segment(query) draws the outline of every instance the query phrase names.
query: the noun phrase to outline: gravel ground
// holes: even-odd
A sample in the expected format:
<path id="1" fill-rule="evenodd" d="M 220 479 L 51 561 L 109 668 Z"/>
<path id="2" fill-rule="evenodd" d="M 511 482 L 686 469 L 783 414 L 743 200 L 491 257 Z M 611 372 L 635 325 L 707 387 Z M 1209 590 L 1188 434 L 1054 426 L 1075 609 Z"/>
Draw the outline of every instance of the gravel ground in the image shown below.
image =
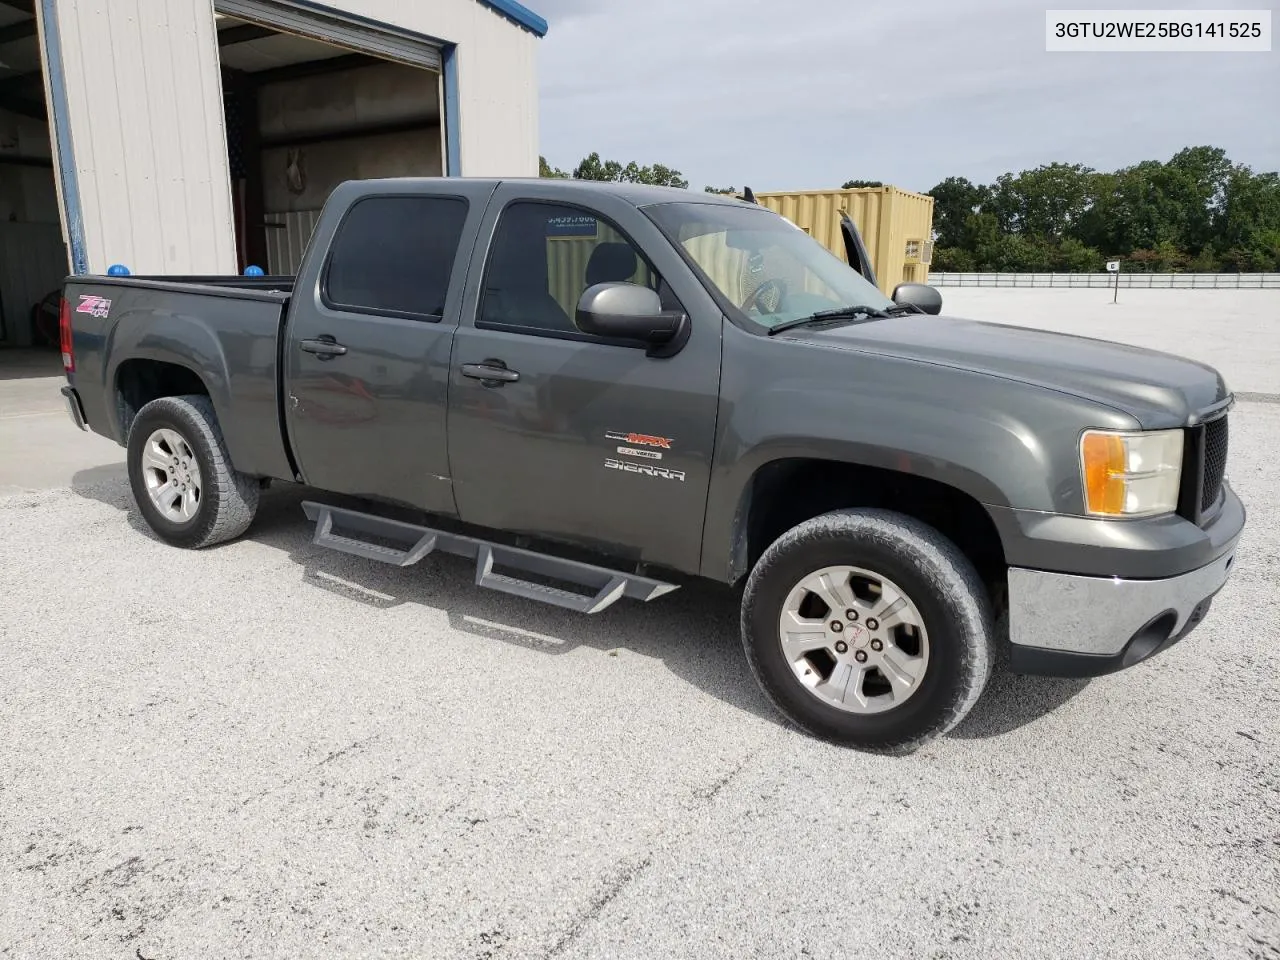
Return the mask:
<path id="1" fill-rule="evenodd" d="M 1000 677 L 960 730 L 909 758 L 883 758 L 827 747 L 781 726 L 756 690 L 737 647 L 733 598 L 710 587 L 689 587 L 650 605 L 622 604 L 591 620 L 472 588 L 465 563 L 447 557 L 401 571 L 312 548 L 296 491 L 271 493 L 248 539 L 197 554 L 167 548 L 145 534 L 122 481 L 88 472 L 71 487 L 0 499 L 0 582 L 8 583 L 0 629 L 0 956 L 73 958 L 302 957 L 839 957 L 864 949 L 901 957 L 1280 957 L 1280 606 L 1273 571 L 1280 554 L 1277 460 L 1262 451 L 1280 441 L 1280 404 L 1243 402 L 1237 412 L 1230 474 L 1253 513 L 1234 577 L 1194 636 L 1151 664 L 1090 682 Z"/>

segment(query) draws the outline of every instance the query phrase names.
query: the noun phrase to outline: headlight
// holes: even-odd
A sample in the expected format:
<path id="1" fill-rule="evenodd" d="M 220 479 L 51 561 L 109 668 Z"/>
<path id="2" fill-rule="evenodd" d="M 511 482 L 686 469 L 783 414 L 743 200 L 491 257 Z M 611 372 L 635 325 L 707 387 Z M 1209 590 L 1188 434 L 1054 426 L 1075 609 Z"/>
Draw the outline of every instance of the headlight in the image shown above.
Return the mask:
<path id="1" fill-rule="evenodd" d="M 1143 517 L 1176 511 L 1179 494 L 1184 439 L 1182 430 L 1125 433 L 1091 430 L 1083 434 L 1080 447 L 1086 510 L 1090 515 L 1114 517 Z"/>

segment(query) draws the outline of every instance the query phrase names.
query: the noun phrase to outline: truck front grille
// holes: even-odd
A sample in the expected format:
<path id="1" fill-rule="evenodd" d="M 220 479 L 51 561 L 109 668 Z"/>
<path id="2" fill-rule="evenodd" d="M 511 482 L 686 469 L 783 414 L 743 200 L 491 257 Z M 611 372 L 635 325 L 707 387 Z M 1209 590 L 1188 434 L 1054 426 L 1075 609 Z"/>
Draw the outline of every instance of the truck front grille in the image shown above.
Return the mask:
<path id="1" fill-rule="evenodd" d="M 1221 495 L 1228 456 L 1228 416 L 1224 414 L 1186 430 L 1182 485 L 1178 514 L 1199 525 L 1210 516 Z"/>
<path id="2" fill-rule="evenodd" d="M 1204 425 L 1203 454 L 1203 475 L 1200 504 L 1201 513 L 1206 512 L 1215 505 L 1220 495 L 1227 462 L 1228 444 L 1228 418 L 1223 416 Z"/>

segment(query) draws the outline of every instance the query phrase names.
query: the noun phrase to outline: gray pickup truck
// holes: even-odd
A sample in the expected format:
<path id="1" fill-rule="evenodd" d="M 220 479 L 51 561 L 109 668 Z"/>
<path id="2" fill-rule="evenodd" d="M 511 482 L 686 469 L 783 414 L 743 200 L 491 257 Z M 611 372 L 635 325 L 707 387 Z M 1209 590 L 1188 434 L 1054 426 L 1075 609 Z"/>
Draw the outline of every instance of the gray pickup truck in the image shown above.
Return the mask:
<path id="1" fill-rule="evenodd" d="M 1229 574 L 1246 512 L 1225 479 L 1230 392 L 1215 370 L 1186 359 L 1091 339 L 944 317 L 936 289 L 904 284 L 890 298 L 786 219 L 743 200 L 626 184 L 445 178 L 347 182 L 328 199 L 296 278 L 79 276 L 66 281 L 62 317 L 66 399 L 74 422 L 123 444 L 136 506 L 159 539 L 193 549 L 238 537 L 250 527 L 261 492 L 273 479 L 322 491 L 303 503 L 319 545 L 402 566 L 439 551 L 474 559 L 477 585 L 592 614 L 623 598 L 650 601 L 694 576 L 742 590 L 741 633 L 747 659 L 764 692 L 786 718 L 815 735 L 858 748 L 906 751 L 954 727 L 978 701 L 1003 650 L 1013 673 L 1086 676 L 1127 668 L 1173 645 L 1200 623 Z"/>

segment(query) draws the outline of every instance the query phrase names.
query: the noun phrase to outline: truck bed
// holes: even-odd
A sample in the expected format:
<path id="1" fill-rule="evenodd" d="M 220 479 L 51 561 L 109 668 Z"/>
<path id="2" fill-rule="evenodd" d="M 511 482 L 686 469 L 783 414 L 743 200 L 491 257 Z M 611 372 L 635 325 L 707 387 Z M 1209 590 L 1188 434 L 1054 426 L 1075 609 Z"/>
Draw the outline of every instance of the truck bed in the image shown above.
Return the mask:
<path id="1" fill-rule="evenodd" d="M 277 394 L 281 335 L 294 278 L 290 277 L 190 276 L 134 277 L 86 276 L 69 279 L 64 289 L 70 313 L 75 369 L 68 376 L 80 397 L 86 422 L 122 444 L 127 443 L 127 425 L 161 377 L 186 377 L 184 371 L 195 370 L 217 406 L 231 456 L 240 468 L 253 474 L 289 477 L 294 473 L 283 439 L 281 400 Z"/>

